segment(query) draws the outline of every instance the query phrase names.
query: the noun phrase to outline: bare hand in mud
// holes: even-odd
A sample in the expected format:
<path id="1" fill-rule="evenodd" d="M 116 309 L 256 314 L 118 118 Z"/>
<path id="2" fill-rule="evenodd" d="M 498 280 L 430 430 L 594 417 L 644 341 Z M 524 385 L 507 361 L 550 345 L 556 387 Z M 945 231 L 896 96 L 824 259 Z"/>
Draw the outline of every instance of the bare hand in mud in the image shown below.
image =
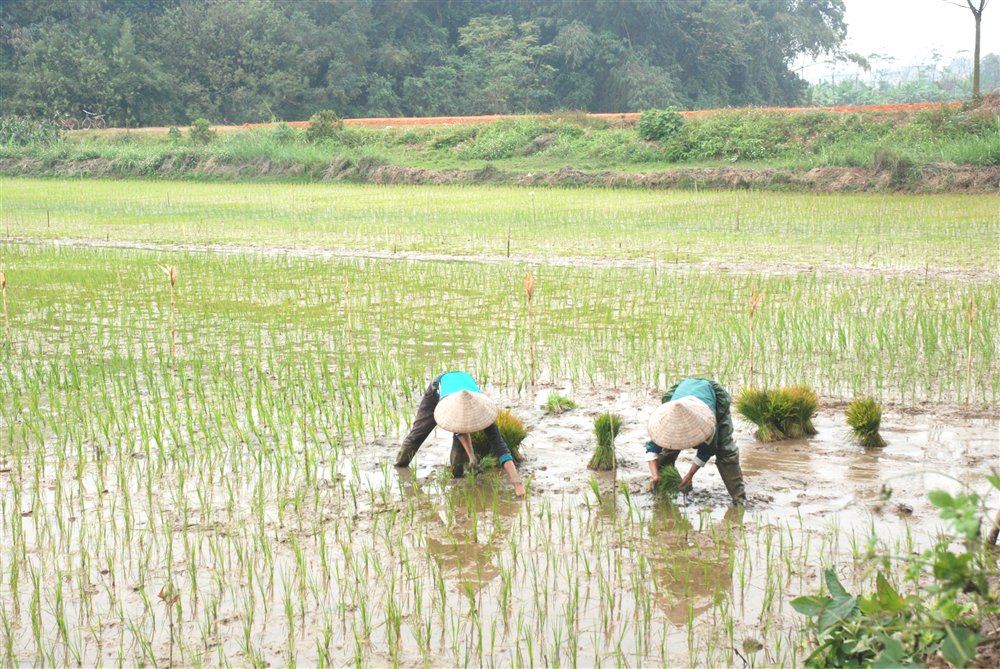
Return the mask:
<path id="1" fill-rule="evenodd" d="M 659 482 L 659 479 L 653 479 L 649 482 L 648 487 L 648 491 L 650 492 L 654 492 Z"/>
<path id="2" fill-rule="evenodd" d="M 691 492 L 693 488 L 693 477 L 687 475 L 681 482 L 678 489 L 682 493 L 686 494 Z"/>
<path id="3" fill-rule="evenodd" d="M 525 497 L 525 489 L 523 483 L 518 482 L 514 484 L 514 491 L 517 497 Z"/>

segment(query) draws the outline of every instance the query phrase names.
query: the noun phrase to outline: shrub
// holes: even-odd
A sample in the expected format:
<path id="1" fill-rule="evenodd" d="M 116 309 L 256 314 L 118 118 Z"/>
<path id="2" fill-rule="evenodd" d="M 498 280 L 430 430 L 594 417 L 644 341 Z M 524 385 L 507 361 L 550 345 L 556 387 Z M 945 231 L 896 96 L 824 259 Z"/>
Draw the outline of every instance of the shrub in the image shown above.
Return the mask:
<path id="1" fill-rule="evenodd" d="M 522 421 L 515 416 L 508 410 L 502 410 L 495 421 L 504 441 L 510 450 L 513 460 L 517 464 L 523 461 L 523 456 L 520 451 L 520 446 L 530 430 L 524 426 Z M 484 431 L 474 433 L 471 437 L 473 450 L 484 469 L 499 464 L 493 457 L 489 443 Z"/>
<path id="2" fill-rule="evenodd" d="M 343 122 L 333 110 L 325 110 L 315 113 L 309 120 L 310 125 L 306 130 L 306 139 L 310 142 L 318 142 L 330 139 L 336 137 L 338 131 L 343 128 Z"/>
<path id="3" fill-rule="evenodd" d="M 818 398 L 812 390 L 804 386 L 792 386 L 773 390 L 748 388 L 743 388 L 734 401 L 735 410 L 748 422 L 757 426 L 755 436 L 759 441 L 768 442 L 817 434 L 812 420 L 818 408 Z"/>
<path id="4" fill-rule="evenodd" d="M 168 130 L 167 135 L 168 140 L 175 142 L 182 140 L 182 134 L 180 130 L 175 126 L 171 126 Z"/>
<path id="5" fill-rule="evenodd" d="M 26 146 L 33 143 L 48 144 L 60 141 L 62 137 L 62 130 L 57 124 L 46 121 L 34 121 L 26 117 L 12 116 L 0 117 L 0 145 Z"/>
<path id="6" fill-rule="evenodd" d="M 869 398 L 856 400 L 848 405 L 846 412 L 846 420 L 851 429 L 851 435 L 865 447 L 884 447 L 886 443 L 879 434 L 880 423 L 882 414 L 881 406 L 873 399 Z"/>
<path id="7" fill-rule="evenodd" d="M 940 509 L 940 518 L 946 521 L 947 529 L 938 535 L 932 547 L 920 553 L 912 552 L 905 556 L 904 580 L 913 594 L 905 596 L 890 581 L 887 572 L 898 556 L 875 554 L 873 541 L 869 560 L 887 573 L 877 573 L 875 592 L 867 596 L 852 596 L 841 583 L 833 569 L 826 569 L 824 576 L 827 595 L 799 597 L 791 602 L 792 608 L 809 619 L 806 625 L 816 646 L 804 663 L 807 667 L 871 666 L 876 667 L 918 666 L 920 662 L 938 653 L 955 667 L 974 665 L 980 644 L 989 640 L 980 632 L 995 628 L 989 621 L 1000 613 L 996 598 L 990 593 L 987 578 L 995 574 L 995 560 L 988 556 L 980 537 L 980 526 L 990 521 L 983 501 L 974 490 L 957 496 L 939 490 L 928 493 L 930 502 Z M 986 477 L 994 488 L 1000 489 L 1000 479 L 993 475 Z"/>
<path id="8" fill-rule="evenodd" d="M 608 412 L 598 415 L 594 422 L 594 431 L 598 444 L 594 454 L 588 464 L 588 468 L 595 470 L 609 470 L 615 467 L 614 447 L 614 439 L 619 434 L 623 418 L 619 415 Z"/>
<path id="9" fill-rule="evenodd" d="M 676 107 L 669 107 L 664 110 L 651 109 L 641 114 L 636 125 L 637 130 L 641 138 L 651 141 L 663 141 L 677 134 L 684 125 L 684 117 L 678 113 Z"/>
<path id="10" fill-rule="evenodd" d="M 297 132 L 284 121 L 280 123 L 272 130 L 271 135 L 275 142 L 281 145 L 289 144 L 295 141 Z"/>
<path id="11" fill-rule="evenodd" d="M 211 142 L 217 137 L 217 133 L 210 128 L 210 123 L 207 119 L 199 118 L 192 123 L 189 130 L 189 138 L 194 142 L 203 144 L 207 144 Z"/>
<path id="12" fill-rule="evenodd" d="M 545 413 L 552 415 L 557 415 L 578 408 L 578 405 L 572 400 L 557 393 L 551 393 L 543 406 Z"/>

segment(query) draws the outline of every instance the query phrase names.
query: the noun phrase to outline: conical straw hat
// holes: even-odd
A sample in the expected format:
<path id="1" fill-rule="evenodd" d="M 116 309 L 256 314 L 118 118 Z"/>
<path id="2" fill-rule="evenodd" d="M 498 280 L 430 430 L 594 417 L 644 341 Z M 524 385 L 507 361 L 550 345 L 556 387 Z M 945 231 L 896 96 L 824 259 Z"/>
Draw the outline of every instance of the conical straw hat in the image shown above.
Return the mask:
<path id="1" fill-rule="evenodd" d="M 695 397 L 690 396 L 664 403 L 653 412 L 647 423 L 647 429 L 652 441 L 662 448 L 673 450 L 680 450 L 694 448 L 712 438 L 716 428 L 716 421 L 714 413 L 704 402 Z"/>
<path id="2" fill-rule="evenodd" d="M 470 434 L 484 429 L 492 424 L 497 418 L 499 411 L 498 405 L 494 401 L 482 394 L 463 389 L 447 396 L 439 402 L 434 412 L 434 417 L 438 426 L 448 431 L 459 434 Z"/>

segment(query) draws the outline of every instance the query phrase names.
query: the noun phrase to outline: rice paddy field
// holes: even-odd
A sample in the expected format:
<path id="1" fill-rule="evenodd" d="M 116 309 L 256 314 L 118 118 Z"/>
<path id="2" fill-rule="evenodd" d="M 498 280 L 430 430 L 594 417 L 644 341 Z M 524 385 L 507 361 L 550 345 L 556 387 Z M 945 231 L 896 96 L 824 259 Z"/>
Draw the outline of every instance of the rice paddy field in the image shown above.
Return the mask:
<path id="1" fill-rule="evenodd" d="M 0 660 L 8 666 L 794 666 L 809 653 L 791 598 L 818 591 L 823 568 L 833 566 L 852 587 L 871 586 L 873 553 L 908 555 L 940 528 L 925 492 L 965 483 L 984 493 L 981 476 L 1000 461 L 997 412 L 1000 221 L 996 196 L 846 196 L 551 189 L 190 183 L 0 179 L 0 271 L 6 275 L 6 329 L 0 350 Z M 754 379 L 762 385 L 808 384 L 823 398 L 816 438 L 759 445 L 745 425 L 737 433 L 751 503 L 743 510 L 732 509 L 713 464 L 697 475 L 693 494 L 658 501 L 646 492 L 645 421 L 667 386 L 685 376 L 714 377 L 733 392 L 749 382 L 751 293 L 766 295 L 755 317 Z M 521 469 L 529 495 L 517 500 L 505 475 L 449 479 L 445 465 L 451 436 L 438 430 L 407 471 L 391 464 L 429 378 L 445 369 L 463 369 L 531 428 Z M 866 449 L 849 441 L 842 406 L 863 395 L 882 402 L 884 449 Z M 590 473 L 593 417 L 607 410 L 623 415 L 616 472 Z M 554 390 L 583 407 L 551 418 L 540 407 Z M 531 320 L 523 280 L 535 277 Z"/>

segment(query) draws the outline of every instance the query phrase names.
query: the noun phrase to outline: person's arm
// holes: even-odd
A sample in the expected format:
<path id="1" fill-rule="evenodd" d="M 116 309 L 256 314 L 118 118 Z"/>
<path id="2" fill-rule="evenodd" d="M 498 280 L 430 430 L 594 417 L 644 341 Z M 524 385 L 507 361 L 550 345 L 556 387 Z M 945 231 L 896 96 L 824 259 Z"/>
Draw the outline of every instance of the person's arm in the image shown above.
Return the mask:
<path id="1" fill-rule="evenodd" d="M 683 493 L 690 492 L 693 486 L 693 478 L 695 474 L 701 467 L 697 464 L 693 463 L 688 473 L 682 480 L 679 487 L 679 491 Z"/>
<path id="2" fill-rule="evenodd" d="M 651 440 L 646 442 L 646 457 L 651 473 L 652 479 L 648 486 L 648 490 L 652 492 L 661 478 L 660 477 L 657 456 L 662 452 L 662 448 L 658 446 Z"/>
<path id="3" fill-rule="evenodd" d="M 477 462 L 471 443 L 471 438 L 469 434 L 459 434 L 459 439 L 466 451 L 469 458 L 470 466 L 475 466 Z"/>
<path id="4" fill-rule="evenodd" d="M 513 483 L 516 496 L 521 497 L 525 497 L 525 490 L 512 459 L 506 461 L 503 465 L 504 468 Z"/>

